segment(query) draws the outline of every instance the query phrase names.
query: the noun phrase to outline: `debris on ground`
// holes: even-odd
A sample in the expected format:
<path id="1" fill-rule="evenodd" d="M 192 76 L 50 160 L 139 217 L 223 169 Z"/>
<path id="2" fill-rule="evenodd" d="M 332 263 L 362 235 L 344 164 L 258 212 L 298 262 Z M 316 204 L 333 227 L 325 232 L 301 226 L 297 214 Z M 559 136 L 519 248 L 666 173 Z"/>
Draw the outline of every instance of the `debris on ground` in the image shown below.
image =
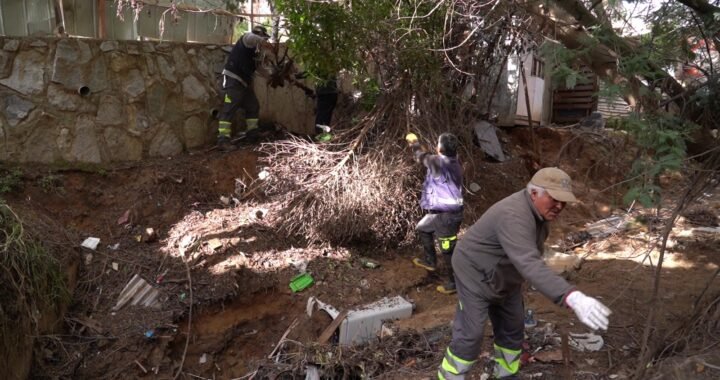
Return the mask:
<path id="1" fill-rule="evenodd" d="M 291 290 L 296 293 L 306 289 L 314 284 L 314 279 L 310 274 L 306 273 L 301 273 L 292 279 L 289 285 Z"/>
<path id="2" fill-rule="evenodd" d="M 100 241 L 100 239 L 95 237 L 87 237 L 81 244 L 82 247 L 87 248 L 95 251 Z"/>
<path id="3" fill-rule="evenodd" d="M 474 123 L 472 127 L 475 134 L 475 139 L 482 150 L 489 156 L 498 162 L 502 162 L 506 160 L 506 158 L 501 145 L 497 137 L 495 126 L 488 122 L 481 120 Z"/>
<path id="4" fill-rule="evenodd" d="M 627 219 L 621 216 L 612 216 L 592 223 L 586 224 L 586 230 L 592 237 L 597 238 L 602 238 L 612 234 L 614 234 L 626 229 L 627 225 Z"/>
<path id="5" fill-rule="evenodd" d="M 603 348 L 604 342 L 602 336 L 596 334 L 590 333 L 569 333 L 569 342 L 570 347 L 580 352 L 591 352 L 598 351 Z"/>
<path id="6" fill-rule="evenodd" d="M 154 288 L 146 281 L 137 274 L 135 274 L 123 289 L 116 304 L 113 308 L 114 312 L 120 309 L 128 303 L 133 306 L 138 305 L 155 308 L 159 306 L 158 299 L 160 292 Z"/>

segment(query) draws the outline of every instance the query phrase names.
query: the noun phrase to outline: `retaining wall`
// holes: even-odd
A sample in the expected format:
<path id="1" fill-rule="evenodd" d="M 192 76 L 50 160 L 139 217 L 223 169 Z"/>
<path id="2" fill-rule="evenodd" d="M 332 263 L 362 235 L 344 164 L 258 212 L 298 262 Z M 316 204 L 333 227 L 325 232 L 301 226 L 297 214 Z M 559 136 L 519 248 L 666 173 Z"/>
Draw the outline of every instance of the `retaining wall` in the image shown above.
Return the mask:
<path id="1" fill-rule="evenodd" d="M 20 38 L 0 37 L 0 160 L 11 162 L 72 163 L 98 163 L 141 160 L 148 157 L 172 156 L 214 143 L 217 125 L 214 115 L 222 104 L 219 87 L 219 76 L 227 55 L 221 46 L 211 45 L 140 41 L 109 41 L 67 38 Z M 314 114 L 313 103 L 298 89 L 293 87 L 269 88 L 261 78 L 253 83 L 261 105 L 261 122 L 274 122 L 293 132 L 309 134 L 312 130 Z"/>

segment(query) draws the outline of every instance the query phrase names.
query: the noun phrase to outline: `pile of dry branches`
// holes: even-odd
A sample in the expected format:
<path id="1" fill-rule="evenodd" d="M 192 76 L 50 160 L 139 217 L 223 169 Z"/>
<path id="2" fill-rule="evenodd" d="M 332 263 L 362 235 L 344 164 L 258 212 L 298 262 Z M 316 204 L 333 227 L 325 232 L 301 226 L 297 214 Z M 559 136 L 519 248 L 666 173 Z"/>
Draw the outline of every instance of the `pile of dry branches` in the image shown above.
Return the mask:
<path id="1" fill-rule="evenodd" d="M 458 135 L 465 153 L 472 143 L 469 120 L 453 113 L 452 109 L 430 97 L 399 90 L 391 97 L 381 98 L 376 106 L 357 123 L 337 133 L 332 142 L 320 144 L 294 137 L 265 144 L 261 148 L 264 164 L 269 168 L 270 176 L 266 181 L 265 193 L 280 200 L 283 206 L 275 225 L 288 233 L 302 236 L 313 242 L 347 243 L 352 242 L 379 243 L 392 246 L 412 239 L 414 226 L 421 214 L 418 201 L 425 169 L 416 162 L 404 139 L 405 134 L 412 131 L 420 136 L 426 150 L 434 151 L 438 134 L 448 131 Z"/>

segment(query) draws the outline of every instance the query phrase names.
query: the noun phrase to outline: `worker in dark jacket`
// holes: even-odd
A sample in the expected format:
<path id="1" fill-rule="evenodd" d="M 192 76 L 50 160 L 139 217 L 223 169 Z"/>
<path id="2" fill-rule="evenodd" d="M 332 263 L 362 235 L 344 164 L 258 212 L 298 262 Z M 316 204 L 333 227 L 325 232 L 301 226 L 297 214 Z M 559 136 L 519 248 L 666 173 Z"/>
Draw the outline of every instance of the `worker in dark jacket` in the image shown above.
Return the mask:
<path id="1" fill-rule="evenodd" d="M 467 231 L 459 242 L 452 263 L 455 273 L 459 302 L 453 324 L 452 339 L 438 372 L 438 379 L 463 379 L 480 354 L 485 323 L 489 316 L 493 329 L 495 355 L 494 378 L 514 379 L 519 369 L 521 351 L 524 334 L 524 308 L 521 287 L 525 280 L 558 305 L 566 305 L 573 309 L 580 321 L 592 329 L 607 329 L 610 310 L 599 301 L 583 294 L 550 269 L 543 260 L 543 246 L 548 234 L 548 223 L 556 219 L 567 203 L 577 201 L 572 191 L 570 176 L 558 168 L 544 168 L 537 172 L 524 190 L 515 193 L 494 204 Z"/>
<path id="2" fill-rule="evenodd" d="M 457 158 L 458 140 L 456 136 L 450 133 L 444 133 L 439 136 L 436 155 L 423 151 L 415 135 L 411 133 L 407 135 L 406 139 L 412 148 L 417 161 L 421 163 L 428 169 L 423 186 L 420 206 L 426 213 L 415 228 L 424 250 L 424 258 L 414 258 L 413 263 L 418 266 L 432 272 L 436 270 L 437 265 L 435 243 L 434 237 L 438 240 L 449 275 L 447 283 L 436 288 L 439 292 L 447 294 L 455 293 L 455 282 L 451 263 L 453 251 L 455 247 L 458 233 L 463 217 L 463 204 L 462 187 L 463 179 L 462 168 Z"/>
<path id="3" fill-rule="evenodd" d="M 232 50 L 222 72 L 223 78 L 223 106 L 219 116 L 218 139 L 218 146 L 225 148 L 230 147 L 230 140 L 232 132 L 232 121 L 236 112 L 241 108 L 245 111 L 246 131 L 237 133 L 240 138 L 258 127 L 259 104 L 252 87 L 252 80 L 257 67 L 258 52 L 260 48 L 269 46 L 267 40 L 269 36 L 265 27 L 256 25 L 251 32 L 246 33 L 237 41 Z"/>
<path id="4" fill-rule="evenodd" d="M 315 141 L 324 142 L 332 139 L 330 124 L 332 117 L 333 111 L 337 103 L 338 93 L 337 81 L 335 77 L 330 77 L 329 79 L 319 80 L 315 90 L 316 100 Z"/>

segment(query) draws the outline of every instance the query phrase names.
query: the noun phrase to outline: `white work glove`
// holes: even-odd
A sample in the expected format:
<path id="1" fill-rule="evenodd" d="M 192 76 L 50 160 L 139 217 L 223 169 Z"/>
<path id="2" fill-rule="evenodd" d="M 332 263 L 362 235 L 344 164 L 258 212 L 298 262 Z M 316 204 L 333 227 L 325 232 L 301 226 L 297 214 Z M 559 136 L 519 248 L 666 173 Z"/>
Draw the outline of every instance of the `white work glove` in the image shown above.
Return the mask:
<path id="1" fill-rule="evenodd" d="M 608 316 L 612 313 L 610 309 L 594 298 L 586 296 L 586 295 L 579 291 L 572 291 L 566 298 L 565 302 L 575 313 L 580 321 L 590 328 L 594 330 L 600 329 L 607 330 L 609 321 L 608 320 Z"/>

